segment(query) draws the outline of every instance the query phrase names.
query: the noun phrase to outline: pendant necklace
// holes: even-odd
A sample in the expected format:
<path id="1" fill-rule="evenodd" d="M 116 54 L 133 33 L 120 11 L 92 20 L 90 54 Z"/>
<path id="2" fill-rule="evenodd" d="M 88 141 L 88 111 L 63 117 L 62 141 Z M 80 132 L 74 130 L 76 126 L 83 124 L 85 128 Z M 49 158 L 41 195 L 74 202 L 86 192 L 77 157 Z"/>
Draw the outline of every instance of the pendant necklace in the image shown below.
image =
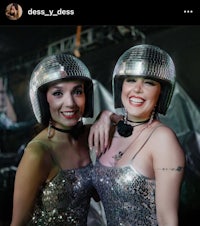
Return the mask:
<path id="1" fill-rule="evenodd" d="M 150 121 L 150 118 L 143 121 L 137 122 L 132 121 L 128 119 L 124 119 L 119 121 L 117 124 L 117 130 L 120 135 L 124 137 L 128 137 L 131 136 L 134 129 L 134 127 L 139 126 L 146 123 Z M 127 121 L 133 123 L 137 123 L 134 125 L 127 124 Z"/>
<path id="2" fill-rule="evenodd" d="M 128 149 L 139 137 L 142 133 L 147 127 L 148 126 L 144 126 L 140 131 L 135 138 L 128 146 L 123 153 L 123 151 L 120 151 L 116 154 L 111 157 L 113 158 L 115 162 L 114 164 L 115 166 L 117 162 L 121 159 L 124 154 Z M 145 122 L 149 121 L 149 119 L 145 121 Z M 138 125 L 144 124 L 145 123 L 142 123 Z"/>

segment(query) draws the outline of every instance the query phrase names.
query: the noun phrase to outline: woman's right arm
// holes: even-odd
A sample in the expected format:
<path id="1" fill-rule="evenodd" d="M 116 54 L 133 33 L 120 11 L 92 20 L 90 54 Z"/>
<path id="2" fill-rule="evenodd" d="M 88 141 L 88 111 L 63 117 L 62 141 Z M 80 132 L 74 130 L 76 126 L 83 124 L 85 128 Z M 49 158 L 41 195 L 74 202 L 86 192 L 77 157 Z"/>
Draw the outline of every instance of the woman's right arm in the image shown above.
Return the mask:
<path id="1" fill-rule="evenodd" d="M 96 150 L 96 152 L 100 154 L 101 153 L 105 152 L 105 151 L 109 146 L 112 139 L 112 135 L 114 131 L 113 128 L 113 126 L 117 125 L 117 123 L 122 119 L 122 115 L 118 115 L 108 110 L 103 110 L 99 115 L 96 120 L 93 124 L 90 129 L 89 137 L 88 138 L 88 142 L 90 149 Z"/>
<path id="2" fill-rule="evenodd" d="M 32 143 L 31 145 L 28 145 L 21 160 L 16 173 L 14 190 L 13 205 L 13 212 L 11 226 L 25 226 L 30 219 L 32 214 L 33 207 L 39 190 L 42 184 L 45 182 L 49 172 L 49 157 L 45 153 L 45 152 L 40 145 L 36 143 Z"/>

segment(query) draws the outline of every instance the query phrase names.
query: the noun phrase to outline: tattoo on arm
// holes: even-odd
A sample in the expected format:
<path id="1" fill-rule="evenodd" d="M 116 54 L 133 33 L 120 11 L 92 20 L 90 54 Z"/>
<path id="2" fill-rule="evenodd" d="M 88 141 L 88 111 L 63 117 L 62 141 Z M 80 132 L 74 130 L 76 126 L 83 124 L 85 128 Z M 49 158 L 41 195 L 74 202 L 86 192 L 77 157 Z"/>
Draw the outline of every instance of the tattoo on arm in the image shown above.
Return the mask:
<path id="1" fill-rule="evenodd" d="M 182 172 L 184 169 L 184 167 L 179 166 L 175 168 L 163 168 L 165 167 L 161 168 L 158 168 L 158 170 L 169 171 L 175 171 Z"/>

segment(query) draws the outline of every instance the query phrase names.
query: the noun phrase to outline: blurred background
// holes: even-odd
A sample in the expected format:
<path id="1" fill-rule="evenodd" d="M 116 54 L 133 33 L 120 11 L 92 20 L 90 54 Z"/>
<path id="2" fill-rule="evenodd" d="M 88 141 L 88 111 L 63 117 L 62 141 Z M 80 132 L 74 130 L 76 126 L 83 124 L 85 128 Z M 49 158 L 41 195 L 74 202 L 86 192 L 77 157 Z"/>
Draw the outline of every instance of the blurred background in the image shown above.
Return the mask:
<path id="1" fill-rule="evenodd" d="M 175 26 L 109 25 L 87 26 L 42 26 L 4 26 L 0 27 L 0 60 L 1 64 L 0 69 L 0 226 L 9 225 L 12 211 L 12 198 L 14 178 L 17 167 L 23 153 L 25 145 L 32 138 L 33 128 L 36 122 L 30 105 L 28 89 L 30 76 L 35 66 L 43 57 L 60 52 L 69 52 L 80 58 L 88 67 L 94 80 L 95 88 L 95 116 L 102 110 L 106 108 L 113 110 L 112 99 L 112 73 L 115 64 L 120 55 L 126 50 L 134 45 L 143 43 L 156 45 L 167 51 L 171 56 L 175 62 L 177 74 L 177 82 L 172 102 L 165 118 L 160 116 L 162 120 L 172 128 L 176 133 L 185 152 L 187 161 L 186 172 L 181 192 L 180 209 L 180 225 L 185 226 L 198 225 L 197 217 L 200 209 L 200 92 L 200 77 L 199 73 L 200 59 L 200 26 Z"/>

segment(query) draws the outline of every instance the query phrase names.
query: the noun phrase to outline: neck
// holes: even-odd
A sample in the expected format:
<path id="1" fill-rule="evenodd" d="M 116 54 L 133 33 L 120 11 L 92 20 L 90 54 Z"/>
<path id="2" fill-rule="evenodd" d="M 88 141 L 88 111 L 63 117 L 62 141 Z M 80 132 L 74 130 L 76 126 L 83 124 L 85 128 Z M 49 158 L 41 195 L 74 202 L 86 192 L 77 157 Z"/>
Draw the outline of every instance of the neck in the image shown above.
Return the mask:
<path id="1" fill-rule="evenodd" d="M 134 121 L 129 119 L 125 119 L 129 122 L 134 123 L 137 125 L 133 125 L 133 127 L 139 125 L 143 124 L 149 121 L 151 119 L 149 118 L 147 119 L 146 119 L 142 121 Z"/>
<path id="2" fill-rule="evenodd" d="M 58 128 L 53 125 L 51 125 L 51 127 L 58 131 L 65 133 L 69 133 L 73 130 L 71 129 L 64 129 Z"/>
<path id="3" fill-rule="evenodd" d="M 82 121 L 79 121 L 76 125 L 68 129 L 63 129 L 55 127 L 57 126 L 52 125 L 52 123 L 49 124 L 48 133 L 48 138 L 52 137 L 51 136 L 51 128 L 52 128 L 60 132 L 70 134 L 74 139 L 78 139 L 78 138 L 84 131 L 84 126 Z"/>
<path id="4" fill-rule="evenodd" d="M 128 137 L 131 136 L 133 131 L 134 127 L 139 126 L 146 123 L 150 121 L 150 118 L 142 121 L 140 121 L 138 122 L 127 119 L 120 120 L 117 124 L 117 130 L 120 135 L 124 137 Z M 127 124 L 127 121 L 133 123 L 135 123 L 135 125 Z"/>

